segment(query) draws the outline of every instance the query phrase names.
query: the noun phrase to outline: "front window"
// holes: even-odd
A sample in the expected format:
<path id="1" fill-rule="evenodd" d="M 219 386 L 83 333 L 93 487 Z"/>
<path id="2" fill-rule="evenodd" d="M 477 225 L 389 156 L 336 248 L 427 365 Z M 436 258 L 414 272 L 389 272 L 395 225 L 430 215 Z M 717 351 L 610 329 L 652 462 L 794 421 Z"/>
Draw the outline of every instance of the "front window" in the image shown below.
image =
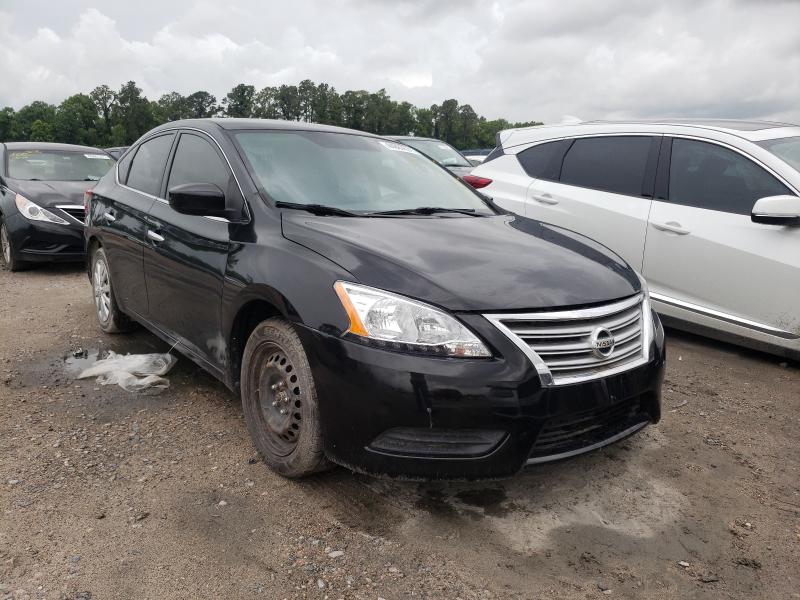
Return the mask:
<path id="1" fill-rule="evenodd" d="M 473 165 L 453 147 L 441 141 L 437 140 L 413 139 L 403 139 L 401 142 L 417 149 L 443 166 L 448 167 L 472 167 Z"/>
<path id="2" fill-rule="evenodd" d="M 105 154 L 88 151 L 30 150 L 10 150 L 8 154 L 8 176 L 13 179 L 24 180 L 57 181 L 97 181 L 107 173 L 114 163 L 113 159 Z"/>
<path id="3" fill-rule="evenodd" d="M 800 136 L 761 141 L 756 143 L 764 148 L 794 168 L 795 170 L 800 171 Z"/>
<path id="4" fill-rule="evenodd" d="M 329 206 L 355 213 L 410 210 L 426 207 L 472 210 L 477 214 L 495 214 L 482 200 L 462 183 L 413 149 L 396 142 L 365 136 L 325 132 L 293 131 L 251 131 L 239 131 L 235 136 L 254 174 L 271 199 L 276 202 Z"/>

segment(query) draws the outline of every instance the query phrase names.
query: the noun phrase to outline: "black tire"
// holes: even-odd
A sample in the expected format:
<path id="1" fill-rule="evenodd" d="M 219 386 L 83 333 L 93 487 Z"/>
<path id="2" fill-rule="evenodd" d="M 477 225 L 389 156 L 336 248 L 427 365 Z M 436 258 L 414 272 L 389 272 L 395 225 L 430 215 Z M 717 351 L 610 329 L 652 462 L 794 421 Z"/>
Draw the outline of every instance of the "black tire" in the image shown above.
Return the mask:
<path id="1" fill-rule="evenodd" d="M 129 331 L 135 327 L 134 322 L 120 310 L 115 297 L 106 255 L 102 247 L 96 247 L 92 253 L 91 258 L 91 280 L 96 312 L 101 329 L 107 333 L 120 333 Z"/>
<path id="2" fill-rule="evenodd" d="M 306 354 L 299 338 L 291 324 L 281 319 L 273 318 L 261 322 L 249 337 L 243 355 L 241 374 L 241 393 L 244 416 L 252 441 L 268 466 L 280 475 L 289 478 L 301 478 L 329 468 L 330 464 L 324 454 L 316 390 Z"/>
<path id="3" fill-rule="evenodd" d="M 4 220 L 0 216 L 0 264 L 5 269 L 12 272 L 17 272 L 29 268 L 29 263 L 14 258 L 9 234 Z"/>

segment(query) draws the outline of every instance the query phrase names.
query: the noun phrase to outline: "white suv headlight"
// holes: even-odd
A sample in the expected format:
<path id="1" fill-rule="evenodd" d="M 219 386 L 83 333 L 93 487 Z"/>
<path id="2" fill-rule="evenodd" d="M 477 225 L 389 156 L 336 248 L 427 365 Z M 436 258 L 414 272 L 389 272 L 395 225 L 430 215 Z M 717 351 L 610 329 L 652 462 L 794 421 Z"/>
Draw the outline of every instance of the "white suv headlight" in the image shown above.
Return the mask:
<path id="1" fill-rule="evenodd" d="M 43 221 L 57 224 L 68 225 L 68 221 L 60 217 L 32 202 L 20 194 L 16 194 L 15 201 L 17 208 L 22 215 L 29 220 L 36 221 Z"/>
<path id="2" fill-rule="evenodd" d="M 455 318 L 436 308 L 405 297 L 362 285 L 340 281 L 335 284 L 335 290 L 350 320 L 349 333 L 377 342 L 377 345 L 392 349 L 420 352 L 441 356 L 473 358 L 491 357 L 491 353 L 478 338 Z"/>

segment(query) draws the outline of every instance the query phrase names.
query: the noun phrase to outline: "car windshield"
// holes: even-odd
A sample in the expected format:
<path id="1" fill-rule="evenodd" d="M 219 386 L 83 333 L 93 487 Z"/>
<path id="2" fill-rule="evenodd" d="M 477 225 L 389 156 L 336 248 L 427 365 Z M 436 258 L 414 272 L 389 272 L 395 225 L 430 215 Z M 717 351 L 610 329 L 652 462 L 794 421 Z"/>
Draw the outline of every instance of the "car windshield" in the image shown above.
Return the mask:
<path id="1" fill-rule="evenodd" d="M 757 143 L 785 162 L 792 166 L 795 170 L 800 171 L 800 136 L 796 136 L 762 141 Z"/>
<path id="2" fill-rule="evenodd" d="M 415 139 L 411 138 L 409 139 L 401 139 L 402 143 L 412 146 L 431 158 L 443 166 L 448 167 L 472 167 L 473 165 L 453 147 L 446 143 L 438 140 Z"/>
<path id="3" fill-rule="evenodd" d="M 293 131 L 248 131 L 236 132 L 235 137 L 254 174 L 272 201 L 308 205 L 322 205 L 356 213 L 407 211 L 423 208 L 463 209 L 478 214 L 494 214 L 484 201 L 457 179 L 414 150 L 397 142 L 359 135 L 325 132 Z"/>
<path id="4" fill-rule="evenodd" d="M 94 152 L 27 149 L 29 150 L 10 150 L 8 154 L 8 176 L 13 179 L 24 180 L 59 181 L 97 181 L 106 174 L 114 163 L 113 159 L 105 154 Z"/>

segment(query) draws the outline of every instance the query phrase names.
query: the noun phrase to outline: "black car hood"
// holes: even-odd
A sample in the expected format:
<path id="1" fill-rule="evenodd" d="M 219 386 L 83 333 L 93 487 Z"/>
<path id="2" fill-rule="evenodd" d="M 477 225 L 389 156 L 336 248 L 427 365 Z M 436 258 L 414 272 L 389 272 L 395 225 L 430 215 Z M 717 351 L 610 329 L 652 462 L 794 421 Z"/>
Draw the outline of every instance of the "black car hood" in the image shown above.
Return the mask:
<path id="1" fill-rule="evenodd" d="M 61 204 L 83 205 L 83 196 L 85 191 L 94 187 L 97 182 L 93 181 L 36 181 L 9 179 L 7 183 L 9 188 L 40 206 L 50 207 Z"/>
<path id="2" fill-rule="evenodd" d="M 505 311 L 576 306 L 605 302 L 633 295 L 641 289 L 638 277 L 623 260 L 606 248 L 576 233 L 519 216 L 472 217 L 468 216 L 376 218 L 313 216 L 303 212 L 286 210 L 282 214 L 284 236 L 332 260 L 353 274 L 357 282 L 416 298 L 455 311 Z"/>

